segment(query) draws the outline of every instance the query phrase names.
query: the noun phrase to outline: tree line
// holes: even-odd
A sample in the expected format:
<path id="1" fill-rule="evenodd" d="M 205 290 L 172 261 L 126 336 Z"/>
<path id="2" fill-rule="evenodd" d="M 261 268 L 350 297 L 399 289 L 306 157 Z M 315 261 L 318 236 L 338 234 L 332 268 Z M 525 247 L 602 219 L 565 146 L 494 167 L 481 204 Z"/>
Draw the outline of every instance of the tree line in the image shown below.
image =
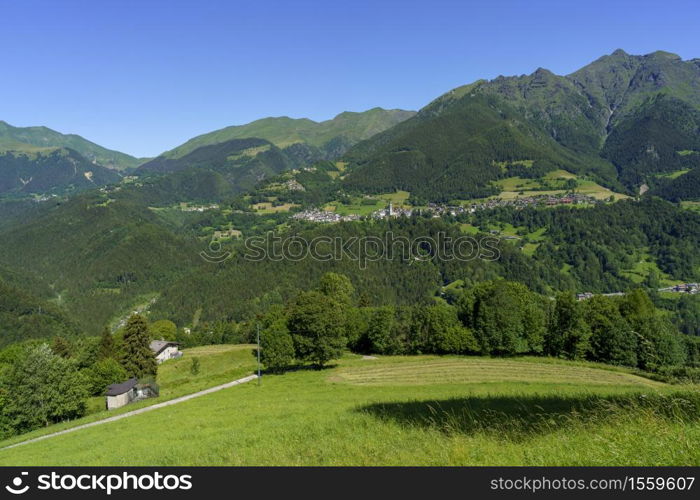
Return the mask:
<path id="1" fill-rule="evenodd" d="M 627 366 L 664 375 L 697 376 L 700 371 L 700 338 L 681 334 L 674 326 L 665 312 L 657 308 L 644 290 L 636 289 L 621 297 L 595 296 L 588 300 L 578 302 L 572 293 L 562 292 L 553 297 L 537 294 L 522 284 L 501 279 L 483 282 L 433 303 L 408 306 L 364 306 L 358 303 L 350 280 L 341 274 L 327 273 L 321 279 L 316 289 L 302 292 L 284 307 L 274 307 L 261 318 L 261 354 L 263 363 L 270 371 L 282 371 L 298 363 L 309 363 L 320 367 L 337 358 L 347 348 L 359 353 L 393 355 L 428 354 L 460 354 L 498 356 L 539 355 Z"/>

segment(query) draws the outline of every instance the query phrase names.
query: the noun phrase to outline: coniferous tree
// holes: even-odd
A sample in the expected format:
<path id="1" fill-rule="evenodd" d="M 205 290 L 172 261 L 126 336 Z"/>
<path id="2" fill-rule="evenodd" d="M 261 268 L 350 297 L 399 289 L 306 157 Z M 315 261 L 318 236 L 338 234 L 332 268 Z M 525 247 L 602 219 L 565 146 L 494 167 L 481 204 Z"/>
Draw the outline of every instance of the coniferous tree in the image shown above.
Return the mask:
<path id="1" fill-rule="evenodd" d="M 51 346 L 51 351 L 55 354 L 63 358 L 68 358 L 71 356 L 72 350 L 71 346 L 68 341 L 64 338 L 60 336 L 56 336 L 53 340 Z"/>
<path id="2" fill-rule="evenodd" d="M 109 358 L 116 358 L 116 348 L 114 339 L 111 333 L 106 326 L 101 336 L 100 341 L 98 347 L 98 359 L 103 360 Z"/>
<path id="3" fill-rule="evenodd" d="M 135 314 L 130 317 L 127 323 L 124 334 L 121 362 L 125 369 L 128 376 L 133 377 L 140 378 L 148 376 L 155 376 L 157 372 L 157 364 L 154 356 L 149 346 L 150 342 L 148 325 L 146 321 L 141 315 Z"/>

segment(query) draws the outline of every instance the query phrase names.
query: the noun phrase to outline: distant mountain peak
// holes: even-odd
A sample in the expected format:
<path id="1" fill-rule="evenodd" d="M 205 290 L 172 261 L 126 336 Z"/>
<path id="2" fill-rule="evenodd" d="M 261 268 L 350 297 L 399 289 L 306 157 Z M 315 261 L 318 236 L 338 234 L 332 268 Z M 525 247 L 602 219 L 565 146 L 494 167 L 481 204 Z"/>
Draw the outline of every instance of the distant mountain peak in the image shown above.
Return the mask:
<path id="1" fill-rule="evenodd" d="M 44 126 L 16 127 L 0 119 L 0 150 L 8 151 L 17 150 L 29 150 L 37 148 L 70 148 L 78 152 L 87 159 L 102 166 L 116 170 L 123 170 L 136 167 L 142 161 L 127 154 L 105 148 L 86 139 L 76 134 L 64 134 Z"/>
<path id="2" fill-rule="evenodd" d="M 615 56 L 618 57 L 623 56 L 625 57 L 630 55 L 622 49 L 619 48 L 612 52 L 611 56 Z"/>
<path id="3" fill-rule="evenodd" d="M 677 54 L 665 51 L 660 50 L 646 55 L 645 57 L 650 58 L 660 58 L 679 61 L 682 61 L 682 58 Z"/>
<path id="4" fill-rule="evenodd" d="M 546 68 L 538 67 L 533 73 L 533 75 L 540 76 L 545 76 L 554 75 L 554 73 Z"/>

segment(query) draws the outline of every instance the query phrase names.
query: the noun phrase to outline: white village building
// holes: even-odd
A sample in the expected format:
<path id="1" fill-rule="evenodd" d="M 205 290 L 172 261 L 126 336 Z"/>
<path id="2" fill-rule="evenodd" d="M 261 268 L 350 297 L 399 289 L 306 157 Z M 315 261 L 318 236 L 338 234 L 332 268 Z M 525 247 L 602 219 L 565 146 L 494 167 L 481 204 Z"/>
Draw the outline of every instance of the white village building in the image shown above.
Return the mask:
<path id="1" fill-rule="evenodd" d="M 181 357 L 182 353 L 179 349 L 179 343 L 170 341 L 160 340 L 155 340 L 150 343 L 150 348 L 159 364 L 167 360 Z"/>

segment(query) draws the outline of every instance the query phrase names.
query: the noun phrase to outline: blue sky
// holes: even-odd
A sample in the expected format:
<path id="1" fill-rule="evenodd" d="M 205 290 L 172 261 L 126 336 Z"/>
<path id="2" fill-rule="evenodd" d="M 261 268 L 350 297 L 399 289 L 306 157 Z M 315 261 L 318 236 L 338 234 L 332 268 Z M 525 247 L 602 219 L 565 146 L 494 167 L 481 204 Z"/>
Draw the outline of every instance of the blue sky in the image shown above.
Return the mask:
<path id="1" fill-rule="evenodd" d="M 45 125 L 65 133 L 76 133 L 105 146 L 139 156 L 153 156 L 201 133 L 267 116 L 307 117 L 321 121 L 345 110 L 359 111 L 374 107 L 418 109 L 443 92 L 476 79 L 531 72 L 540 66 L 564 75 L 619 47 L 636 55 L 660 49 L 675 52 L 685 59 L 700 57 L 700 5 L 695 1 L 515 1 L 361 1 L 148 1 L 0 0 L 0 41 L 2 68 L 0 76 L 0 119 L 18 126 Z"/>

